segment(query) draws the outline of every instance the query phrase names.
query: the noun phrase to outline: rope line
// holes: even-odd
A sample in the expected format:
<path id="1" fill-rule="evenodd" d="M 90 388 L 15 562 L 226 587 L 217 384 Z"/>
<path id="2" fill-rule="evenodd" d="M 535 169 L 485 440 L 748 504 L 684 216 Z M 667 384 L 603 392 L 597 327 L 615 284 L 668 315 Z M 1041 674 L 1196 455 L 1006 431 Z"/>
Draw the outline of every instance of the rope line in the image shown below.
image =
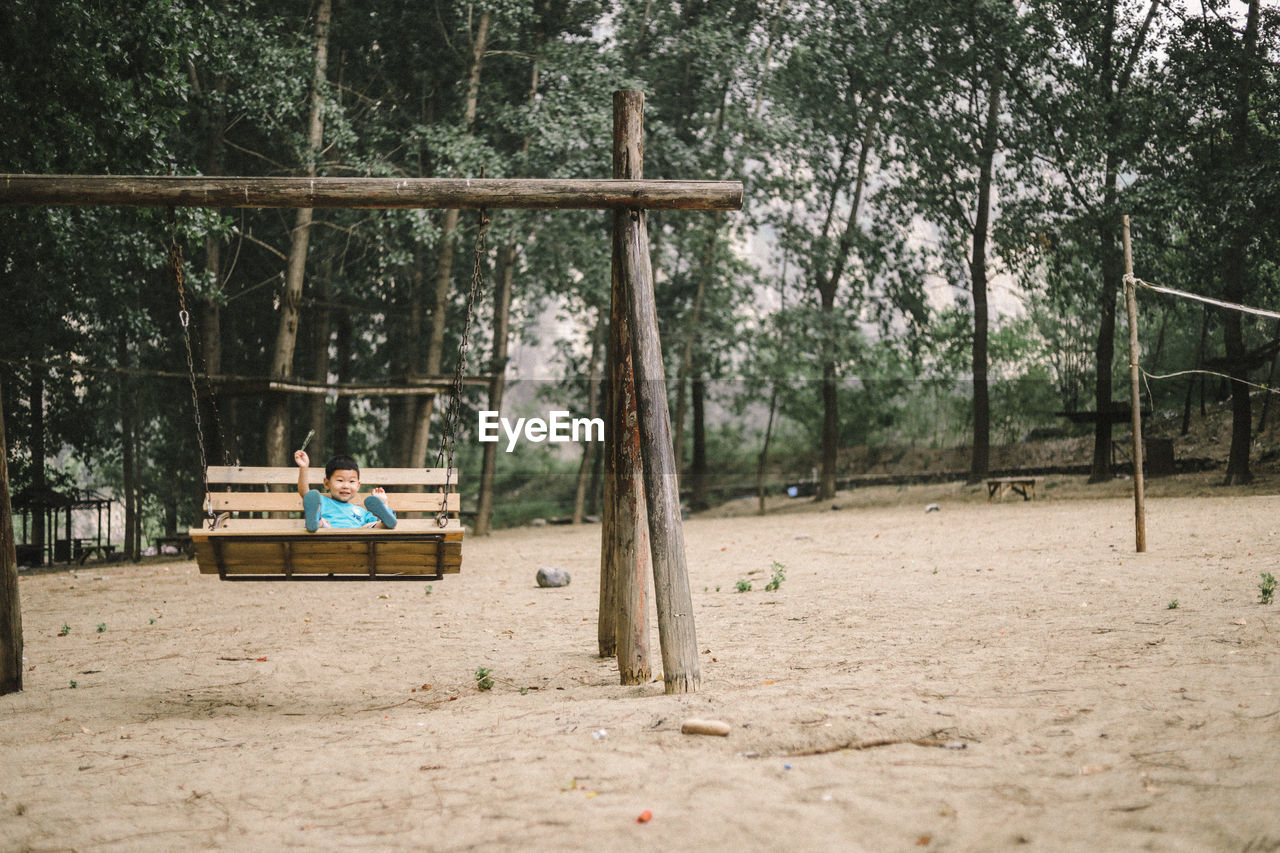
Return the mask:
<path id="1" fill-rule="evenodd" d="M 1189 299 L 1222 308 L 1236 310 L 1258 316 L 1276 319 L 1280 319 L 1280 312 L 1256 308 L 1228 302 L 1204 296 L 1146 282 L 1131 275 L 1125 275 L 1123 279 L 1134 284 L 1157 292 Z"/>
<path id="2" fill-rule="evenodd" d="M 1152 380 L 1170 379 L 1188 375 L 1205 375 L 1233 381 L 1237 381 L 1256 389 L 1272 393 L 1280 394 L 1280 389 L 1248 381 L 1219 372 L 1202 369 L 1193 369 L 1158 375 L 1149 373 L 1144 369 L 1140 368 L 1145 379 Z"/>

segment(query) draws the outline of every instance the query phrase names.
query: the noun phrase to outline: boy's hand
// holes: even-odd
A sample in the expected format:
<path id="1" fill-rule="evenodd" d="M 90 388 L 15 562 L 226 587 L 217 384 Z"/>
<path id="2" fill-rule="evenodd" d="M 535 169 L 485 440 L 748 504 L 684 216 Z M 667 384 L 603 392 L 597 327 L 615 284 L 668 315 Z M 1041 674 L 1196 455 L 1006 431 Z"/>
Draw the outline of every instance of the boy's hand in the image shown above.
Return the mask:
<path id="1" fill-rule="evenodd" d="M 380 487 L 375 487 L 371 492 L 372 495 L 376 496 L 385 501 L 386 497 L 386 492 L 384 488 Z"/>
<path id="2" fill-rule="evenodd" d="M 304 450 L 297 450 L 294 454 L 294 462 L 301 468 L 305 468 L 309 467 L 309 456 Z"/>

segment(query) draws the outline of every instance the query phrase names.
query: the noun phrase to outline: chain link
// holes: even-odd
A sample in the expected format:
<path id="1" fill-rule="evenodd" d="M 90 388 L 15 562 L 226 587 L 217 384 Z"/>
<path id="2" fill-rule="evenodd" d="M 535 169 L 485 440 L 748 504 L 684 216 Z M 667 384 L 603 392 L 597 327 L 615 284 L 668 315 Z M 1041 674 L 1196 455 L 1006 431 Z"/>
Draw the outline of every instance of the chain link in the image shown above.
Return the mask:
<path id="1" fill-rule="evenodd" d="M 459 352 L 451 387 L 451 395 L 444 414 L 440 449 L 436 461 L 436 467 L 446 467 L 446 477 L 442 493 L 443 506 L 437 517 L 437 525 L 442 528 L 448 525 L 447 499 L 451 489 L 457 426 L 461 415 L 462 395 L 470 333 L 475 306 L 483 291 L 483 272 L 486 253 L 486 234 L 491 221 L 485 209 L 481 208 L 479 212 L 479 228 L 475 244 L 473 268 L 465 316 L 464 328 L 460 339 Z"/>
<path id="2" fill-rule="evenodd" d="M 183 333 L 186 361 L 192 396 L 194 419 L 196 430 L 205 498 L 203 502 L 203 508 L 211 524 L 216 517 L 208 498 L 210 492 L 205 442 L 190 331 L 190 315 L 186 302 L 184 267 L 182 250 L 177 238 L 174 208 L 169 208 L 167 219 L 169 240 L 168 255 L 169 272 L 177 288 L 179 303 L 179 318 Z"/>

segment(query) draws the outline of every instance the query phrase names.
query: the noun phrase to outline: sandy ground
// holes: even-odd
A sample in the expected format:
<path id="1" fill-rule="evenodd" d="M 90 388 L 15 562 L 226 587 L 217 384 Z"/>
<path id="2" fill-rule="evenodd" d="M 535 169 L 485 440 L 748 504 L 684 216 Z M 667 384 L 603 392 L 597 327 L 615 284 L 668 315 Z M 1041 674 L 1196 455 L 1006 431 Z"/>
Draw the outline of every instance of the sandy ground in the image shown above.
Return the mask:
<path id="1" fill-rule="evenodd" d="M 113 566 L 23 578 L 26 691 L 0 698 L 0 850 L 352 849 L 391 850 L 1076 850 L 1277 851 L 1280 843 L 1280 604 L 1259 604 L 1260 572 L 1280 573 L 1280 496 L 1153 497 L 1148 510 L 1149 554 L 1133 552 L 1132 504 L 1122 496 L 1068 500 L 1082 488 L 1062 482 L 1034 502 L 988 503 L 969 488 L 867 490 L 838 499 L 839 510 L 794 502 L 791 512 L 759 520 L 742 504 L 685 525 L 704 685 L 696 695 L 665 696 L 660 681 L 637 687 L 618 686 L 616 666 L 595 656 L 599 527 L 510 530 L 465 544 L 463 575 L 432 584 L 233 584 L 198 575 L 192 563 Z M 721 719 L 733 727 L 727 738 L 680 734 L 683 719 Z M 534 572 L 547 564 L 570 569 L 574 583 L 563 589 L 536 589 Z M 488 693 L 476 687 L 476 668 L 490 668 L 496 684 Z M 775 561 L 785 566 L 785 582 L 765 592 Z"/>

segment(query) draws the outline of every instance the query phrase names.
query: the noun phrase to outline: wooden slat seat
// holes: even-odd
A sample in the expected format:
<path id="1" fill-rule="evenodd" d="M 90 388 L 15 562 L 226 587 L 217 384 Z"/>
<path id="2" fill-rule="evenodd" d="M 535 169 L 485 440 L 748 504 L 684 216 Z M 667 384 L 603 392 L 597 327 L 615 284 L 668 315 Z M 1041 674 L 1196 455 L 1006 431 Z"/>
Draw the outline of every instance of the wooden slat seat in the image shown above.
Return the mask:
<path id="1" fill-rule="evenodd" d="M 219 575 L 223 580 L 435 580 L 460 571 L 463 528 L 458 518 L 460 498 L 455 490 L 456 470 L 448 478 L 450 492 L 445 495 L 446 469 L 369 468 L 361 470 L 361 494 L 352 502 L 360 506 L 374 487 L 385 488 L 388 503 L 397 516 L 396 528 L 322 529 L 313 533 L 306 531 L 302 515 L 302 501 L 297 492 L 298 468 L 265 467 L 210 467 L 207 474 L 210 490 L 206 500 L 218 517 L 213 527 L 191 528 L 190 533 L 200 573 Z M 312 468 L 308 473 L 311 487 L 323 489 L 324 470 Z M 443 528 L 438 520 L 441 511 L 447 516 Z"/>

